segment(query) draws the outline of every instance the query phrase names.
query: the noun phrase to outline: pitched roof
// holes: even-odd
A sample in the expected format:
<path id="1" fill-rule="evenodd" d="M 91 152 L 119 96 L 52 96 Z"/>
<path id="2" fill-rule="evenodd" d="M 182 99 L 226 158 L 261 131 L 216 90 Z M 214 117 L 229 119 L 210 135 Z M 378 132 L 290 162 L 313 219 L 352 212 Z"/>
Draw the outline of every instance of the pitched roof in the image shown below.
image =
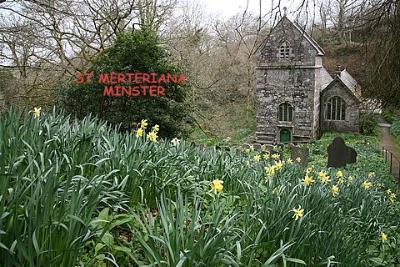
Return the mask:
<path id="1" fill-rule="evenodd" d="M 356 95 L 360 95 L 360 94 L 359 90 L 360 86 L 354 78 L 348 73 L 346 69 L 344 69 L 344 70 L 340 72 L 340 76 L 339 76 L 343 83 Z"/>
<path id="2" fill-rule="evenodd" d="M 320 79 L 321 79 L 320 82 L 321 86 L 320 89 L 321 91 L 327 87 L 333 80 L 333 79 L 328 72 L 323 66 L 320 71 L 321 71 L 320 76 L 321 74 Z"/>
<path id="3" fill-rule="evenodd" d="M 284 19 L 285 19 L 291 23 L 304 37 L 316 50 L 319 53 L 317 54 L 323 56 L 325 53 L 321 46 L 306 32 L 304 28 L 303 28 L 298 24 L 295 22 L 293 22 L 290 20 L 285 16 L 284 16 L 281 21 Z"/>
<path id="4" fill-rule="evenodd" d="M 343 85 L 343 86 L 350 94 L 351 95 L 359 102 L 363 101 L 360 95 L 355 93 L 352 89 L 347 86 L 347 85 L 338 74 L 336 77 L 336 78 L 331 81 L 326 87 L 322 89 L 321 93 L 322 93 L 328 90 L 337 82 Z"/>

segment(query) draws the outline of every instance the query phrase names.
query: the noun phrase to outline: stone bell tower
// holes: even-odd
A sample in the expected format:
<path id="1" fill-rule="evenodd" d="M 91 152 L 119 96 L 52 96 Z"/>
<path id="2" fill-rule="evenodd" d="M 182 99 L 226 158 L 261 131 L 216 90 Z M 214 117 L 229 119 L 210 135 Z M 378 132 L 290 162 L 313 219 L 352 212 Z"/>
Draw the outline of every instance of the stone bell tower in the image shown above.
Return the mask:
<path id="1" fill-rule="evenodd" d="M 321 81 L 320 76 L 326 71 L 322 65 L 323 49 L 298 25 L 288 19 L 285 15 L 272 30 L 271 33 L 261 46 L 257 52 L 256 83 L 256 118 L 257 122 L 256 141 L 262 144 L 268 144 L 311 141 L 319 135 L 319 118 Z"/>

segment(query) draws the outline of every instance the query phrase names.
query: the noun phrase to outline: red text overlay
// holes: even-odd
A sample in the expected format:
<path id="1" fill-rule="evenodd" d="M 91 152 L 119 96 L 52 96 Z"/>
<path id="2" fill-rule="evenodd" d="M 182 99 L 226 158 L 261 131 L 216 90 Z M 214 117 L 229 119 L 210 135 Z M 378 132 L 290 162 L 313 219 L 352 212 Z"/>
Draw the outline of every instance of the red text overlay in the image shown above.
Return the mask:
<path id="1" fill-rule="evenodd" d="M 103 96 L 114 96 L 118 97 L 123 96 L 130 96 L 134 97 L 141 96 L 165 96 L 166 92 L 165 86 L 169 84 L 183 84 L 186 82 L 186 78 L 184 74 L 145 73 L 139 72 L 129 73 L 112 72 L 108 73 L 99 73 L 98 84 L 104 84 Z M 88 83 L 92 81 L 93 77 L 93 72 L 77 72 L 75 75 L 75 82 L 79 84 Z"/>

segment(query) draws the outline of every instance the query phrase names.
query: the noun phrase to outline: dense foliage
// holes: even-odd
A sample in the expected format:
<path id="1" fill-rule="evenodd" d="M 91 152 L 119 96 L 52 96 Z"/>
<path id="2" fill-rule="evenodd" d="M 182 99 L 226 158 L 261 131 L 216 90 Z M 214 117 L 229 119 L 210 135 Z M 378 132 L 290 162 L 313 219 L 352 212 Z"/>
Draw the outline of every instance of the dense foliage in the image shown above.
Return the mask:
<path id="1" fill-rule="evenodd" d="M 265 150 L 238 150 L 224 151 L 195 146 L 176 139 L 172 142 L 148 138 L 150 126 L 140 125 L 145 132 L 142 137 L 121 133 L 90 117 L 80 121 L 72 120 L 56 111 L 43 114 L 36 110 L 35 114 L 12 111 L 4 114 L 0 121 L 0 245 L 0 266 L 75 266 L 80 265 L 111 266 L 160 265 L 167 266 L 273 266 L 295 262 L 299 264 L 334 266 L 338 261 L 343 266 L 398 266 L 400 257 L 398 224 L 400 211 L 394 182 L 378 150 L 374 148 L 375 137 L 345 136 L 346 142 L 358 152 L 358 163 L 341 170 L 326 168 L 326 147 L 334 135 L 328 135 L 309 147 L 311 155 L 309 166 L 302 167 L 301 162 L 289 160 L 285 149 L 282 161 Z"/>
<path id="2" fill-rule="evenodd" d="M 375 115 L 371 111 L 370 113 L 366 113 L 361 115 L 360 120 L 360 129 L 361 133 L 368 135 L 376 134 L 377 132 L 377 127 L 378 123 Z"/>
<path id="3" fill-rule="evenodd" d="M 162 84 L 165 89 L 165 96 L 142 96 L 102 96 L 105 85 L 99 83 L 99 73 L 133 73 L 138 72 L 142 73 L 175 74 L 182 74 L 182 69 L 178 66 L 171 63 L 166 51 L 161 45 L 156 34 L 149 30 L 144 29 L 120 34 L 114 44 L 106 50 L 93 61 L 88 73 L 93 72 L 94 76 L 91 83 L 78 84 L 72 81 L 60 89 L 58 98 L 59 104 L 71 113 L 76 114 L 78 118 L 83 118 L 89 114 L 94 114 L 98 117 L 115 125 L 120 124 L 122 130 L 128 130 L 132 128 L 143 118 L 149 119 L 152 123 L 164 126 L 159 135 L 171 137 L 181 134 L 184 130 L 186 123 L 189 119 L 189 105 L 185 101 L 189 84 L 180 84 L 168 83 Z"/>

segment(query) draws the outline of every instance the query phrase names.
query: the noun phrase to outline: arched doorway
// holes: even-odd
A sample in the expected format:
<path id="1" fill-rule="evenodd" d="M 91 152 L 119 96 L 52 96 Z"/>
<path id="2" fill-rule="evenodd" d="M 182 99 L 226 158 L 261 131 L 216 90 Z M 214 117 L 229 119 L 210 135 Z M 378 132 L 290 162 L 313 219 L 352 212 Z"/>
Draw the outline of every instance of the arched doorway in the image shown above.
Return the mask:
<path id="1" fill-rule="evenodd" d="M 281 129 L 279 135 L 280 135 L 279 142 L 282 143 L 290 143 L 291 141 L 291 133 L 289 129 Z"/>

